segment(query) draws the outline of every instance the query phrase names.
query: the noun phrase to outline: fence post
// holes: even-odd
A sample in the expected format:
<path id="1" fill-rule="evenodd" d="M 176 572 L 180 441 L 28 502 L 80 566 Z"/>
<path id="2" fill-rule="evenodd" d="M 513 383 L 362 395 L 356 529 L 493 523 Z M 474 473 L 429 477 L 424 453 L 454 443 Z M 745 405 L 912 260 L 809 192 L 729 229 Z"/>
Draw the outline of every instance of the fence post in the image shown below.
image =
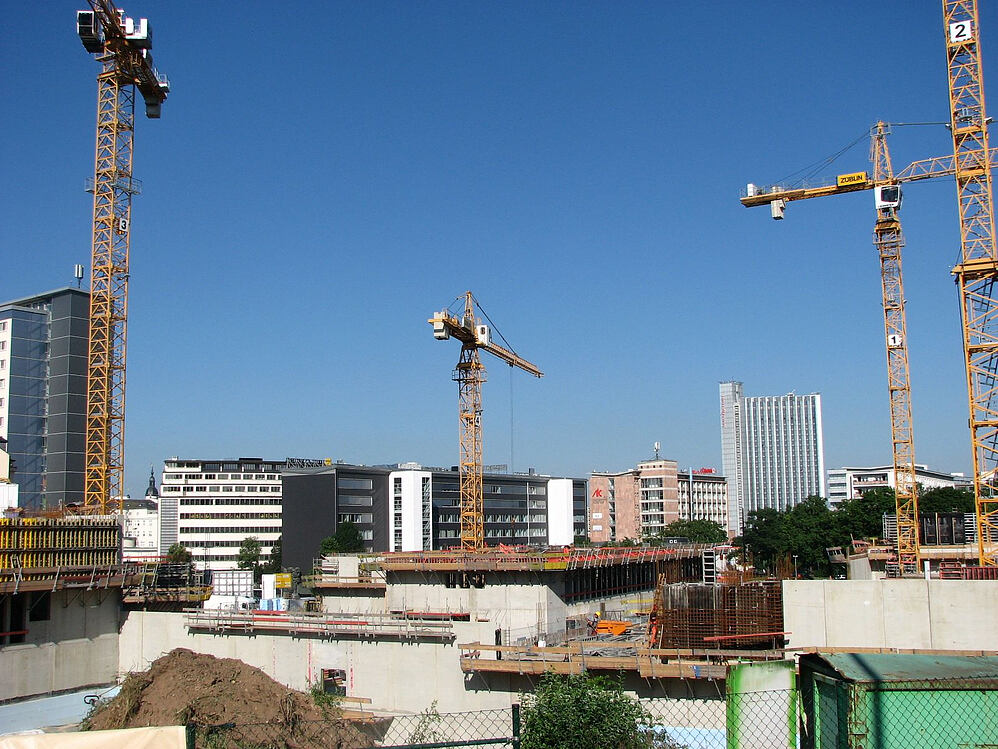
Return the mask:
<path id="1" fill-rule="evenodd" d="M 195 749 L 196 727 L 194 723 L 188 722 L 185 727 L 186 731 L 186 749 Z"/>
<path id="2" fill-rule="evenodd" d="M 519 749 L 520 745 L 520 731 L 521 727 L 520 716 L 520 705 L 517 703 L 513 703 L 511 707 L 512 707 L 512 749 Z"/>

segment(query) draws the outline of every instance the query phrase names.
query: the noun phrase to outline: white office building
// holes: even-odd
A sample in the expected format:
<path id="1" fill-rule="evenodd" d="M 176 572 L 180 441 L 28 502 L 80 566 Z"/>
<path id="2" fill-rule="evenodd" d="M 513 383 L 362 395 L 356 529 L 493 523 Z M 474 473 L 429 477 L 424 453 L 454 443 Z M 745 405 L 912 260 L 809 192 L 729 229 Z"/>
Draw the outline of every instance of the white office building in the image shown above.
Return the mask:
<path id="1" fill-rule="evenodd" d="M 887 488 L 896 489 L 896 478 L 893 465 L 868 467 L 846 467 L 828 470 L 828 499 L 830 506 L 836 507 L 845 500 L 858 498 L 871 489 Z M 960 473 L 946 473 L 932 470 L 923 464 L 915 464 L 916 484 L 925 490 L 946 487 L 961 488 L 973 488 L 973 480 Z"/>
<path id="2" fill-rule="evenodd" d="M 246 538 L 255 537 L 261 544 L 261 561 L 267 559 L 275 542 L 282 534 L 282 491 L 281 474 L 285 461 L 267 461 L 257 458 L 241 458 L 237 460 L 197 460 L 173 458 L 165 461 L 160 490 L 160 550 L 164 555 L 173 543 L 181 543 L 193 556 L 194 562 L 213 570 L 237 569 L 238 550 Z"/>
<path id="3" fill-rule="evenodd" d="M 677 472 L 680 520 L 705 520 L 715 522 L 728 529 L 728 486 L 726 477 L 715 473 L 713 468 L 691 468 Z"/>
<path id="4" fill-rule="evenodd" d="M 766 508 L 786 511 L 811 495 L 826 496 L 820 394 L 745 397 L 742 382 L 720 382 L 722 465 L 728 483 L 729 533 L 740 534 L 747 513 Z"/>

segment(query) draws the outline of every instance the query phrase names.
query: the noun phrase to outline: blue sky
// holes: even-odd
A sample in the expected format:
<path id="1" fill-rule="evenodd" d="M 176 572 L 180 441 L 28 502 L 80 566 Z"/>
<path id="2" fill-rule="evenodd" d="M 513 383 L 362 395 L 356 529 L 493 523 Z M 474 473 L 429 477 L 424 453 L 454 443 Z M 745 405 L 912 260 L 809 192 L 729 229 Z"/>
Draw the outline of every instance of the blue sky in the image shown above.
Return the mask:
<path id="1" fill-rule="evenodd" d="M 145 0 L 122 6 L 131 17 L 148 17 L 155 31 L 154 59 L 174 87 L 160 120 L 137 122 L 135 173 L 146 185 L 133 207 L 126 436 L 126 489 L 141 494 L 150 468 L 168 457 L 333 457 L 352 462 L 451 465 L 457 460 L 457 392 L 450 376 L 460 346 L 434 340 L 426 318 L 471 288 L 513 347 L 547 374 L 539 381 L 494 361 L 485 390 L 485 463 L 510 463 L 516 468 L 566 475 L 625 468 L 651 455 L 654 441 L 683 466 L 719 466 L 718 381 L 739 378 L 750 395 L 822 392 L 827 467 L 889 463 L 890 440 L 878 261 L 871 242 L 874 212 L 869 192 L 791 204 L 782 223 L 737 202 L 746 182 L 772 183 L 837 151 L 878 121 L 919 122 L 948 119 L 941 4 L 800 3 L 512 2 L 155 3 Z M 92 173 L 97 64 L 75 37 L 75 3 L 7 3 L 0 61 L 0 157 L 7 180 L 0 208 L 0 298 L 6 300 L 69 284 L 73 263 L 88 263 L 91 205 L 82 180 Z M 917 460 L 943 471 L 969 471 L 971 462 L 957 292 L 949 274 L 959 246 L 955 184 L 939 179 L 910 186 L 904 199 L 905 273 Z M 896 165 L 951 152 L 948 131 L 938 127 L 898 128 L 890 140 Z M 998 8 L 981 4 L 986 82 L 993 79 L 998 24 Z M 865 140 L 818 176 L 867 169 Z"/>

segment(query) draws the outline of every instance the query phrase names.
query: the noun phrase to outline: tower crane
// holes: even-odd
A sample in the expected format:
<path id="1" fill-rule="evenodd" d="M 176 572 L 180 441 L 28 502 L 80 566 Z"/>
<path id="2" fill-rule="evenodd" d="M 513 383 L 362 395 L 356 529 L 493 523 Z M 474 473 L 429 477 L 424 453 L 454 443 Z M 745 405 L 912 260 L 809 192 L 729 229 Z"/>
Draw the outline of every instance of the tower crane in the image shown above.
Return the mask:
<path id="1" fill-rule="evenodd" d="M 995 284 L 998 279 L 998 254 L 995 247 L 991 153 L 982 74 L 977 0 L 942 0 L 947 64 L 950 114 L 961 238 L 960 260 L 952 271 L 960 293 L 963 342 L 969 401 L 969 424 L 971 435 L 979 561 L 982 567 L 998 568 L 998 391 L 998 301 L 994 297 Z"/>
<path id="2" fill-rule="evenodd" d="M 482 386 L 486 379 L 486 369 L 481 360 L 480 351 L 488 352 L 513 367 L 517 367 L 539 378 L 544 375 L 537 367 L 511 350 L 492 341 L 490 329 L 476 314 L 476 306 L 481 309 L 469 290 L 464 296 L 463 314 L 459 317 L 444 308 L 427 321 L 433 326 L 434 337 L 440 341 L 454 337 L 462 343 L 462 350 L 452 377 L 459 385 L 460 501 L 461 549 L 471 551 L 481 550 L 484 546 L 482 432 Z"/>
<path id="3" fill-rule="evenodd" d="M 142 96 L 147 118 L 159 118 L 170 83 L 152 64 L 152 32 L 146 19 L 132 20 L 110 0 L 87 0 L 91 9 L 77 11 L 77 31 L 86 51 L 97 56 L 99 62 L 95 162 L 93 182 L 93 209 L 86 428 L 84 512 L 106 514 L 117 511 L 123 492 L 123 465 L 126 335 L 128 296 L 131 199 L 141 191 L 141 184 L 132 175 L 135 96 L 136 88 Z"/>
<path id="4" fill-rule="evenodd" d="M 901 256 L 904 242 L 898 213 L 902 200 L 900 183 L 955 174 L 954 159 L 940 158 L 914 162 L 896 175 L 893 171 L 886 137 L 890 132 L 888 123 L 879 122 L 871 131 L 871 148 L 872 176 L 862 172 L 839 175 L 834 184 L 805 188 L 760 188 L 750 184 L 741 202 L 748 207 L 770 204 L 772 218 L 783 219 L 786 202 L 870 189 L 875 190 L 876 221 L 874 229 L 874 243 L 880 259 L 892 444 L 896 504 L 898 564 L 902 575 L 917 575 L 919 565 L 918 510 L 905 309 Z"/>

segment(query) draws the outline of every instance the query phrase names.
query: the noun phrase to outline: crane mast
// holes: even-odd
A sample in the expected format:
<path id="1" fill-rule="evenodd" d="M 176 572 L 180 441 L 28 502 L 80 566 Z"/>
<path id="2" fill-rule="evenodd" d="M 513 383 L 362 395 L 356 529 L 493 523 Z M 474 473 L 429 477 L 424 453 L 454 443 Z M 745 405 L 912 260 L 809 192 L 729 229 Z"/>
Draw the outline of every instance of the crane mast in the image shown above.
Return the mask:
<path id="1" fill-rule="evenodd" d="M 93 207 L 85 457 L 84 512 L 102 514 L 116 512 L 123 494 L 123 468 L 126 341 L 129 269 L 131 200 L 142 188 L 132 175 L 136 89 L 143 95 L 147 117 L 158 118 L 169 89 L 168 81 L 153 68 L 151 53 L 151 32 L 145 18 L 135 22 L 109 0 L 88 0 L 91 10 L 77 11 L 77 30 L 86 50 L 97 55 L 102 68 L 97 78 L 98 85 Z"/>
<path id="2" fill-rule="evenodd" d="M 895 480 L 898 567 L 902 575 L 917 575 L 919 564 L 918 511 L 905 307 L 901 260 L 904 243 L 898 211 L 901 204 L 900 183 L 955 173 L 952 161 L 937 158 L 912 163 L 898 175 L 894 174 L 886 138 L 890 125 L 879 121 L 871 131 L 870 159 L 873 169 L 872 176 L 863 172 L 840 175 L 833 184 L 806 188 L 758 187 L 751 184 L 741 202 L 748 207 L 770 204 L 772 218 L 782 219 L 786 202 L 871 189 L 875 190 L 876 220 L 874 228 L 874 243 L 880 259 L 892 444 L 892 456 Z"/>
<path id="3" fill-rule="evenodd" d="M 544 376 L 538 368 L 509 349 L 492 342 L 488 326 L 480 322 L 475 313 L 475 299 L 469 290 L 464 296 L 463 315 L 459 319 L 446 310 L 437 313 L 427 321 L 433 325 L 434 335 L 437 339 L 457 338 L 463 345 L 453 376 L 459 387 L 459 460 L 461 549 L 471 551 L 479 550 L 485 547 L 484 524 L 482 426 L 482 386 L 488 377 L 479 352 L 483 349 L 504 361 L 537 377 Z"/>
<path id="4" fill-rule="evenodd" d="M 900 206 L 900 187 L 895 183 L 886 136 L 888 131 L 885 123 L 879 122 L 872 134 L 871 151 L 874 181 L 882 185 L 877 194 L 877 217 L 874 230 L 874 242 L 880 259 L 885 336 L 896 504 L 898 565 L 902 575 L 910 576 L 919 574 L 918 510 L 905 308 L 902 271 L 903 234 L 897 212 Z M 885 196 L 884 188 L 896 190 Z"/>
<path id="5" fill-rule="evenodd" d="M 998 306 L 994 298 L 994 288 L 998 275 L 998 255 L 995 250 L 992 173 L 979 37 L 980 28 L 977 0 L 943 0 L 943 16 L 947 61 L 950 114 L 961 238 L 960 261 L 952 270 L 960 292 L 962 329 L 969 402 L 969 424 L 972 444 L 975 502 L 979 561 L 983 567 L 998 567 L 998 418 Z"/>

